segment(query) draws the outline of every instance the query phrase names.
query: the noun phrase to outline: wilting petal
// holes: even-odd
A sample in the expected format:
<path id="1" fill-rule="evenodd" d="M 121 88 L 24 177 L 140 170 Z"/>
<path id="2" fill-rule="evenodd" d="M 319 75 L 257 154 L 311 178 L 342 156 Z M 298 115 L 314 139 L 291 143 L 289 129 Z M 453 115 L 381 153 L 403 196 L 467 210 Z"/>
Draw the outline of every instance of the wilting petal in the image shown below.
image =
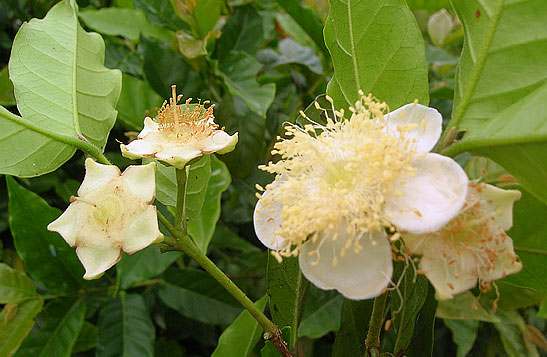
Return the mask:
<path id="1" fill-rule="evenodd" d="M 119 177 L 120 171 L 117 166 L 109 165 L 105 165 L 97 163 L 93 160 L 91 158 L 87 158 L 85 162 L 86 173 L 83 181 L 78 191 L 78 195 L 82 196 L 98 188 L 107 184 L 115 178 Z"/>
<path id="2" fill-rule="evenodd" d="M 326 236 L 319 233 L 316 242 L 309 241 L 303 246 L 299 256 L 300 267 L 305 277 L 315 285 L 324 290 L 336 289 L 347 298 L 357 300 L 368 299 L 378 296 L 389 284 L 392 273 L 392 260 L 390 244 L 383 231 L 378 231 L 370 234 L 366 234 L 360 239 L 359 243 L 362 248 L 357 254 L 353 245 L 347 249 L 344 257 L 339 256 L 346 243 L 345 226 L 340 224 L 338 231 L 340 235 L 334 241 L 332 235 Z M 333 264 L 335 257 L 337 262 Z"/>
<path id="3" fill-rule="evenodd" d="M 495 215 L 496 224 L 505 231 L 509 230 L 513 224 L 512 214 L 514 201 L 519 200 L 521 196 L 521 192 L 517 190 L 504 190 L 491 185 L 484 184 L 480 184 L 480 198 L 484 205 L 490 206 L 490 211 L 499 213 Z"/>
<path id="4" fill-rule="evenodd" d="M 124 180 L 127 184 L 128 189 L 136 196 L 140 198 L 144 201 L 150 203 L 152 202 L 155 196 L 155 177 L 156 165 L 153 161 L 148 164 L 139 166 L 130 166 L 124 171 L 123 176 Z"/>
<path id="5" fill-rule="evenodd" d="M 125 234 L 125 238 L 123 242 L 123 249 L 126 253 L 131 254 L 159 241 L 163 240 L 163 235 L 159 230 L 157 220 L 156 206 L 148 206 L 144 212 L 134 218 L 132 222 L 130 222 Z"/>
<path id="6" fill-rule="evenodd" d="M 119 249 L 108 247 L 77 247 L 76 252 L 79 259 L 84 267 L 86 272 L 83 278 L 87 280 L 97 279 L 101 277 L 104 273 L 108 269 L 118 262 L 121 256 L 121 250 Z"/>
<path id="7" fill-rule="evenodd" d="M 442 126 L 442 116 L 436 109 L 418 104 L 410 103 L 388 114 L 387 125 L 392 132 L 397 133 L 397 127 L 402 125 L 417 124 L 416 128 L 408 132 L 407 138 L 414 141 L 413 148 L 419 153 L 425 153 L 430 151 L 435 145 L 441 136 Z"/>
<path id="8" fill-rule="evenodd" d="M 290 243 L 280 236 L 274 234 L 281 229 L 281 219 L 282 207 L 280 203 L 276 202 L 272 203 L 265 207 L 260 199 L 255 207 L 253 218 L 254 220 L 254 226 L 256 234 L 261 243 L 270 249 L 279 250 L 284 249 Z M 266 191 L 264 195 L 269 194 Z"/>
<path id="9" fill-rule="evenodd" d="M 393 193 L 386 197 L 386 211 L 392 218 L 392 223 L 400 230 L 418 234 L 430 232 L 438 230 L 458 214 L 465 202 L 468 184 L 468 179 L 462 168 L 452 159 L 437 154 L 429 153 L 416 159 L 412 164 L 417 170 L 416 176 L 401 179 L 397 182 Z M 396 195 L 398 190 L 403 196 Z"/>

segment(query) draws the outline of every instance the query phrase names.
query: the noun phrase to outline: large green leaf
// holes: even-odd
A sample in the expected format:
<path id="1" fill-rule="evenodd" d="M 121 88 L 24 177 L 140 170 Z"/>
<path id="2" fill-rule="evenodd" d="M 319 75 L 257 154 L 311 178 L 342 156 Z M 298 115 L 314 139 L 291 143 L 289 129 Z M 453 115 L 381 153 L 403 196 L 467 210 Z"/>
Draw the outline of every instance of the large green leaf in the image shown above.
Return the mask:
<path id="1" fill-rule="evenodd" d="M 6 304 L 0 314 L 0 356 L 11 356 L 16 352 L 22 341 L 23 341 L 34 325 L 33 318 L 41 311 L 43 304 L 43 299 L 33 299 L 17 304 Z"/>
<path id="2" fill-rule="evenodd" d="M 412 14 L 403 0 L 373 0 L 355 1 L 330 0 L 331 7 L 324 29 L 325 42 L 331 54 L 334 67 L 334 75 L 327 88 L 327 92 L 333 99 L 337 107 L 353 106 L 358 97 L 358 89 L 364 90 L 365 94 L 371 93 L 394 109 L 418 99 L 422 104 L 428 104 L 428 86 L 424 44 L 420 31 Z"/>
<path id="3" fill-rule="evenodd" d="M 119 287 L 122 289 L 128 289 L 134 284 L 154 277 L 162 273 L 176 260 L 181 256 L 181 252 L 172 252 L 160 253 L 157 245 L 153 245 L 131 255 L 123 254 L 122 258 L 116 265 L 117 277 L 119 280 Z"/>
<path id="4" fill-rule="evenodd" d="M 505 351 L 509 357 L 518 357 L 522 356 L 539 357 L 539 354 L 535 345 L 528 340 L 527 337 L 528 331 L 526 327 L 526 324 L 522 316 L 521 317 L 517 311 L 504 312 L 506 311 L 498 311 L 497 315 L 501 318 L 501 322 L 494 324 L 500 335 L 503 346 Z"/>
<path id="5" fill-rule="evenodd" d="M 520 100 L 498 113 L 492 118 L 472 128 L 460 143 L 454 144 L 446 150 L 447 154 L 452 155 L 464 151 L 470 151 L 478 155 L 487 156 L 502 166 L 520 182 L 527 190 L 547 204 L 547 82 Z"/>
<path id="6" fill-rule="evenodd" d="M 361 357 L 365 355 L 366 348 L 365 343 L 367 328 L 372 313 L 373 305 L 373 300 L 356 301 L 352 300 L 344 299 L 341 315 L 341 325 L 336 337 L 333 347 L 333 356 Z"/>
<path id="7" fill-rule="evenodd" d="M 143 12 L 135 9 L 121 8 L 112 7 L 110 8 L 103 8 L 99 10 L 84 10 L 79 13 L 79 18 L 90 28 L 102 34 L 114 36 L 121 36 L 133 41 L 138 40 L 141 33 L 149 37 L 155 38 L 163 41 L 170 42 L 174 40 L 175 33 L 171 31 L 159 26 L 150 23 Z"/>
<path id="8" fill-rule="evenodd" d="M 220 217 L 221 209 L 221 194 L 227 189 L 231 182 L 231 176 L 225 164 L 218 159 L 214 155 L 210 155 L 211 159 L 210 172 L 210 178 L 205 190 L 204 188 L 200 188 L 206 193 L 202 197 L 203 206 L 200 211 L 196 211 L 192 221 L 188 222 L 188 231 L 195 243 L 201 251 L 206 252 L 209 244 L 213 236 L 217 222 Z"/>
<path id="9" fill-rule="evenodd" d="M 465 357 L 470 350 L 473 346 L 478 334 L 479 321 L 475 320 L 461 320 L 443 319 L 445 325 L 451 330 L 454 343 L 458 346 L 457 351 L 457 357 Z"/>
<path id="10" fill-rule="evenodd" d="M 33 282 L 24 272 L 14 269 L 4 263 L 0 263 L 0 304 L 14 303 L 18 303 L 36 296 L 36 289 Z"/>
<path id="11" fill-rule="evenodd" d="M 290 339 L 294 344 L 297 339 L 298 328 L 302 299 L 302 291 L 303 277 L 299 269 L 298 259 L 294 258 L 286 258 L 280 263 L 269 253 L 268 258 L 266 288 L 270 299 L 269 306 L 273 321 L 276 324 L 280 327 L 289 326 L 291 335 Z"/>
<path id="12" fill-rule="evenodd" d="M 547 78 L 547 29 L 543 17 L 537 15 L 547 13 L 547 3 L 543 0 L 510 1 L 506 0 L 487 0 L 479 2 L 472 0 L 452 0 L 453 6 L 464 27 L 465 40 L 455 79 L 455 92 L 453 118 L 450 125 L 462 130 L 473 130 L 485 120 L 492 118 L 543 84 Z M 527 116 L 523 118 L 527 124 L 521 127 L 534 127 L 533 117 Z"/>
<path id="13" fill-rule="evenodd" d="M 427 296 L 423 305 L 418 314 L 415 324 L 413 335 L 410 343 L 405 351 L 405 355 L 409 357 L 414 357 L 433 356 L 434 331 L 437 302 L 435 298 L 435 290 L 429 283 L 427 290 Z"/>
<path id="14" fill-rule="evenodd" d="M 219 338 L 217 347 L 216 347 L 211 356 L 214 357 L 229 357 L 238 356 L 245 357 L 250 356 L 254 347 L 260 338 L 262 330 L 255 319 L 250 314 L 247 310 L 244 310 L 231 325 L 225 329 Z M 263 311 L 268 300 L 267 295 L 255 302 L 255 303 L 260 310 Z"/>
<path id="15" fill-rule="evenodd" d="M 119 296 L 109 301 L 101 310 L 99 314 L 98 331 L 99 331 L 96 355 L 98 357 L 114 356 L 118 357 L 149 356 L 154 356 L 154 351 L 155 329 L 150 317 L 144 300 L 142 296 L 135 294 L 129 294 L 121 293 Z"/>
<path id="16" fill-rule="evenodd" d="M 72 156 L 75 150 L 71 143 L 85 140 L 102 150 L 116 118 L 115 106 L 121 89 L 121 71 L 104 68 L 104 42 L 98 34 L 85 32 L 77 21 L 77 10 L 74 2 L 62 1 L 51 9 L 43 20 L 34 19 L 22 25 L 14 41 L 9 64 L 9 73 L 15 89 L 15 95 L 22 118 L 4 113 L 0 125 L 0 151 L 10 154 L 2 155 L 0 162 L 0 172 L 21 176 L 36 176 L 55 170 Z"/>
<path id="17" fill-rule="evenodd" d="M 169 269 L 165 275 L 165 279 L 168 283 L 160 287 L 158 295 L 164 301 L 166 305 L 187 317 L 203 323 L 226 325 L 231 324 L 241 311 L 240 306 L 234 298 L 226 292 L 224 288 L 209 275 L 203 271 L 199 270 L 189 269 L 182 270 L 176 269 Z"/>
<path id="18" fill-rule="evenodd" d="M 118 117 L 126 129 L 140 131 L 143 127 L 144 119 L 147 115 L 153 117 L 157 114 L 153 111 L 162 105 L 163 100 L 152 88 L 148 83 L 126 74 L 123 74 L 122 81 L 123 85 L 119 101 L 117 107 L 118 113 Z"/>
<path id="19" fill-rule="evenodd" d="M 217 62 L 216 70 L 216 74 L 222 78 L 230 94 L 241 97 L 252 111 L 260 116 L 264 117 L 268 108 L 273 101 L 275 94 L 275 85 L 270 83 L 260 86 L 255 78 L 261 66 L 255 58 L 244 52 L 231 50 L 222 61 Z"/>
<path id="20" fill-rule="evenodd" d="M 82 328 L 80 332 L 72 349 L 72 352 L 75 353 L 83 352 L 96 347 L 97 343 L 98 335 L 98 330 L 96 326 L 88 321 L 84 321 Z"/>
<path id="21" fill-rule="evenodd" d="M 495 316 L 489 311 L 484 308 L 479 301 L 470 291 L 466 291 L 455 296 L 451 299 L 440 301 L 437 310 L 437 317 L 446 319 L 469 320 L 475 320 L 489 322 L 499 322 L 499 318 Z"/>
<path id="22" fill-rule="evenodd" d="M 25 264 L 26 270 L 34 279 L 51 292 L 62 293 L 76 292 L 82 287 L 84 270 L 77 257 L 74 249 L 69 246 L 58 233 L 46 231 L 46 226 L 61 215 L 60 210 L 49 206 L 41 197 L 18 184 L 14 178 L 6 177 L 9 196 L 9 204 L 10 226 L 17 252 Z"/>
<path id="23" fill-rule="evenodd" d="M 301 322 L 298 327 L 298 337 L 308 337 L 314 339 L 319 338 L 332 331 L 337 331 L 340 327 L 340 318 L 342 306 L 344 298 L 334 291 L 324 291 L 310 285 L 306 292 L 306 298 L 303 304 L 304 308 L 302 314 Z"/>
<path id="24" fill-rule="evenodd" d="M 59 357 L 71 355 L 71 351 L 82 328 L 84 320 L 86 308 L 85 304 L 82 299 L 74 300 L 59 299 L 51 302 L 45 307 L 39 317 L 43 324 L 36 330 L 35 330 L 24 340 L 15 356 L 20 357 L 26 356 L 33 357 L 39 356 L 42 357 L 54 356 Z"/>

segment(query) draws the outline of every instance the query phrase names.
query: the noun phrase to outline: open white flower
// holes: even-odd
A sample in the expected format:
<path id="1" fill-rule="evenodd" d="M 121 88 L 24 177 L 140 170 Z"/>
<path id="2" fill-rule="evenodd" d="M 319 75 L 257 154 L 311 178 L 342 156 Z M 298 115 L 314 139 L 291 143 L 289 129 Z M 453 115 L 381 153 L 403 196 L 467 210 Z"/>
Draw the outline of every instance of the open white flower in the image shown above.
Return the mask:
<path id="1" fill-rule="evenodd" d="M 276 142 L 272 154 L 281 154 L 281 160 L 260 168 L 277 175 L 273 183 L 267 185 L 255 208 L 254 219 L 256 234 L 263 244 L 272 249 L 277 258 L 299 255 L 300 268 L 307 279 L 322 289 L 336 289 L 349 299 L 366 299 L 379 295 L 389 284 L 392 272 L 392 255 L 386 229 L 393 233 L 398 230 L 420 233 L 435 231 L 452 219 L 462 207 L 466 198 L 468 179 L 460 166 L 450 158 L 429 152 L 440 137 L 442 117 L 435 109 L 412 103 L 384 115 L 387 106 L 360 92 L 361 97 L 351 109 L 351 118 L 345 121 L 343 112 L 336 112 L 336 120 L 328 118 L 326 127 L 311 121 L 303 129 L 294 125 L 286 125 L 286 135 L 290 138 Z"/>
<path id="2" fill-rule="evenodd" d="M 460 214 L 441 229 L 435 232 L 421 235 L 405 234 L 403 238 L 411 254 L 421 254 L 420 268 L 435 288 L 438 299 L 448 299 L 459 293 L 472 288 L 476 285 L 478 280 L 482 283 L 488 283 L 492 281 L 520 271 L 522 266 L 514 252 L 512 240 L 505 232 L 512 227 L 512 208 L 514 201 L 520 199 L 521 193 L 516 190 L 505 190 L 486 184 L 471 183 L 468 192 L 466 203 Z"/>
<path id="3" fill-rule="evenodd" d="M 176 105 L 183 95 L 176 96 L 176 86 L 172 86 L 173 93 L 168 104 L 166 100 L 159 111 L 157 121 L 149 117 L 145 117 L 143 130 L 139 133 L 138 138 L 127 145 L 120 144 L 122 155 L 130 159 L 147 158 L 153 158 L 179 169 L 183 168 L 189 161 L 205 154 L 217 153 L 222 154 L 227 153 L 233 150 L 238 141 L 238 133 L 230 136 L 222 129 L 218 130 L 218 125 L 214 123 L 213 109 L 215 104 L 205 108 L 209 101 L 197 104 L 190 104 L 192 98 L 187 99 L 183 107 Z"/>
<path id="4" fill-rule="evenodd" d="M 72 202 L 67 209 L 59 218 L 48 225 L 47 230 L 58 232 L 70 246 L 75 247 L 79 259 L 86 270 L 84 279 L 96 279 L 102 276 L 104 272 L 118 262 L 121 256 L 121 250 L 132 254 L 152 244 L 163 240 L 163 236 L 158 227 L 156 208 L 151 204 L 155 197 L 155 163 L 139 166 L 129 166 L 122 175 L 116 166 L 99 164 L 88 158 L 85 163 L 86 175 L 78 191 L 78 197 L 71 197 Z"/>

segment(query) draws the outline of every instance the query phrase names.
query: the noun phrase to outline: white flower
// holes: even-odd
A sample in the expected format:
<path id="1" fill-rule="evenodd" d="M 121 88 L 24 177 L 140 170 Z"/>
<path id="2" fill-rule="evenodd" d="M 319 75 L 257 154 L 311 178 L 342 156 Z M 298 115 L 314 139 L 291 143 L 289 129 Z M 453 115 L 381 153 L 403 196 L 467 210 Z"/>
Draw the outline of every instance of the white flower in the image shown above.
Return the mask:
<path id="1" fill-rule="evenodd" d="M 437 110 L 413 103 L 406 105 L 387 115 L 382 114 L 388 106 L 360 93 L 361 98 L 351 110 L 352 114 L 349 120 L 342 119 L 344 112 L 335 112 L 338 118 L 334 121 L 329 118 L 325 127 L 313 122 L 302 129 L 293 125 L 286 125 L 288 139 L 276 142 L 272 154 L 281 154 L 281 161 L 260 168 L 277 175 L 273 183 L 268 184 L 255 209 L 254 220 L 256 234 L 263 244 L 272 249 L 277 258 L 299 255 L 300 268 L 307 279 L 322 289 L 336 289 L 349 299 L 366 299 L 379 295 L 389 284 L 392 272 L 392 257 L 386 229 L 393 233 L 397 230 L 419 233 L 435 231 L 452 219 L 464 205 L 468 180 L 460 166 L 450 158 L 429 152 L 440 137 L 442 119 Z"/>
<path id="2" fill-rule="evenodd" d="M 214 104 L 205 109 L 204 104 L 208 104 L 209 100 L 198 104 L 191 104 L 191 98 L 187 99 L 183 107 L 176 105 L 183 95 L 176 96 L 176 87 L 172 85 L 173 95 L 169 102 L 165 101 L 159 111 L 157 122 L 147 116 L 144 121 L 144 127 L 136 139 L 127 145 L 120 144 L 122 155 L 131 159 L 146 158 L 153 158 L 180 169 L 193 159 L 206 154 L 216 153 L 223 154 L 233 150 L 238 141 L 238 133 L 231 136 L 222 130 L 218 130 L 218 125 L 214 123 L 213 109 Z"/>
<path id="3" fill-rule="evenodd" d="M 151 163 L 141 166 L 129 166 L 122 175 L 116 166 L 99 164 L 88 158 L 85 163 L 86 167 L 86 175 L 78 191 L 78 197 L 72 197 L 72 202 L 67 209 L 59 218 L 48 225 L 47 230 L 58 232 L 70 246 L 75 247 L 78 257 L 86 270 L 84 279 L 97 279 L 120 259 L 122 250 L 130 255 L 152 244 L 163 240 L 163 236 L 158 228 L 156 209 L 151 204 L 155 196 L 155 163 Z"/>
<path id="4" fill-rule="evenodd" d="M 421 270 L 435 287 L 438 299 L 448 299 L 459 293 L 472 288 L 476 285 L 478 279 L 481 285 L 517 272 L 522 268 L 522 264 L 518 261 L 513 248 L 512 240 L 505 232 L 512 227 L 512 208 L 514 201 L 519 199 L 521 195 L 518 190 L 503 190 L 491 185 L 471 183 L 469 188 L 466 203 L 460 214 L 438 231 L 421 235 L 405 234 L 403 238 L 411 254 L 422 254 L 420 265 Z"/>

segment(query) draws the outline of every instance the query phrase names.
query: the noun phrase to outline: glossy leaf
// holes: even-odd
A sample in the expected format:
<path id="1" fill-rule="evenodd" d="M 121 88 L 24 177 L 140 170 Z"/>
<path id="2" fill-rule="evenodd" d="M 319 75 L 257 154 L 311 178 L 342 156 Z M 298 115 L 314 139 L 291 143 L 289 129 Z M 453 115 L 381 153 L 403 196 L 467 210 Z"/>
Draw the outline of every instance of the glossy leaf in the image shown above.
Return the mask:
<path id="1" fill-rule="evenodd" d="M 451 330 L 454 343 L 458 346 L 457 351 L 457 357 L 465 357 L 473 346 L 478 335 L 479 321 L 475 320 L 458 320 L 444 319 L 443 321 L 447 327 Z"/>
<path id="2" fill-rule="evenodd" d="M 341 325 L 333 345 L 333 355 L 337 356 L 358 357 L 364 356 L 366 351 L 365 340 L 367 332 L 367 328 L 372 312 L 374 302 L 372 299 L 359 301 L 344 299 L 341 314 Z"/>
<path id="3" fill-rule="evenodd" d="M 262 329 L 248 311 L 244 310 L 231 325 L 225 329 L 219 338 L 217 347 L 216 347 L 211 356 L 214 357 L 226 357 L 239 356 L 244 357 L 251 356 L 252 350 L 259 340 L 262 334 Z M 263 311 L 268 301 L 267 295 L 255 302 L 255 303 L 260 310 Z"/>
<path id="4" fill-rule="evenodd" d="M 119 280 L 119 287 L 122 289 L 128 289 L 134 284 L 154 277 L 162 273 L 176 260 L 181 256 L 181 252 L 172 252 L 160 253 L 157 245 L 153 245 L 131 255 L 123 254 L 121 259 L 116 265 L 117 277 Z"/>
<path id="5" fill-rule="evenodd" d="M 155 110 L 161 107 L 164 99 L 158 95 L 147 82 L 138 79 L 129 75 L 124 74 L 122 78 L 122 89 L 117 107 L 119 119 L 126 129 L 138 131 L 142 130 L 145 116 L 155 117 L 156 113 Z"/>
<path id="6" fill-rule="evenodd" d="M 392 110 L 417 99 L 423 104 L 427 105 L 429 100 L 428 95 L 427 72 L 423 39 L 415 20 L 404 0 L 369 0 L 357 2 L 337 0 L 330 0 L 331 5 L 324 32 L 326 44 L 331 54 L 334 67 L 334 75 L 327 88 L 327 93 L 332 97 L 337 108 L 353 106 L 358 97 L 358 90 L 362 89 L 365 94 L 371 93 L 380 100 L 386 102 Z"/>
<path id="7" fill-rule="evenodd" d="M 117 297 L 110 300 L 101 310 L 99 314 L 98 331 L 99 331 L 96 354 L 97 357 L 115 356 L 119 357 L 140 356 L 153 356 L 154 352 L 155 328 L 150 318 L 149 313 L 144 300 L 142 296 L 135 294 L 122 294 Z"/>
<path id="8" fill-rule="evenodd" d="M 74 300 L 61 299 L 53 301 L 46 305 L 40 316 L 44 324 L 35 330 L 24 340 L 15 356 L 19 357 L 28 356 L 41 356 L 45 357 L 50 356 L 70 356 L 73 347 L 82 328 L 84 320 L 86 308 L 85 304 L 82 299 Z"/>
<path id="9" fill-rule="evenodd" d="M 204 196 L 199 196 L 202 199 L 203 205 L 200 211 L 194 211 L 192 220 L 188 224 L 188 231 L 197 246 L 205 253 L 209 244 L 213 236 L 217 222 L 220 217 L 221 209 L 221 194 L 227 189 L 231 182 L 231 177 L 226 165 L 213 155 L 207 155 L 210 159 L 210 178 L 205 189 L 199 192 L 205 192 Z M 195 180 L 198 182 L 199 178 Z"/>
<path id="10" fill-rule="evenodd" d="M 9 304 L 5 305 L 0 313 L 0 321 L 2 324 L 2 328 L 0 328 L 0 356 L 12 356 L 17 350 L 34 325 L 33 318 L 41 311 L 43 304 L 43 299 L 33 299 L 17 304 Z"/>
<path id="11" fill-rule="evenodd" d="M 11 155 L 3 155 L 0 161 L 0 172 L 26 177 L 40 175 L 54 170 L 68 160 L 75 152 L 75 148 L 65 141 L 64 136 L 78 141 L 83 138 L 102 150 L 116 118 L 115 106 L 121 89 L 121 72 L 117 70 L 109 70 L 103 65 L 104 57 L 104 41 L 97 34 L 85 32 L 77 21 L 77 9 L 73 2 L 64 1 L 59 3 L 50 10 L 44 20 L 33 20 L 22 25 L 14 41 L 9 64 L 10 77 L 13 83 L 19 111 L 23 117 L 16 120 L 15 116 L 0 121 L 0 150 Z"/>
<path id="12" fill-rule="evenodd" d="M 0 262 L 0 304 L 17 303 L 27 300 L 36 296 L 36 289 L 33 281 L 27 277 L 25 273 L 12 268 L 6 264 Z"/>
<path id="13" fill-rule="evenodd" d="M 38 282 L 48 290 L 55 293 L 74 293 L 82 287 L 84 270 L 77 257 L 74 249 L 69 246 L 58 233 L 46 231 L 46 226 L 61 215 L 60 210 L 49 206 L 41 197 L 18 184 L 14 178 L 6 177 L 9 195 L 10 226 L 17 252 L 24 262 L 27 272 Z"/>

